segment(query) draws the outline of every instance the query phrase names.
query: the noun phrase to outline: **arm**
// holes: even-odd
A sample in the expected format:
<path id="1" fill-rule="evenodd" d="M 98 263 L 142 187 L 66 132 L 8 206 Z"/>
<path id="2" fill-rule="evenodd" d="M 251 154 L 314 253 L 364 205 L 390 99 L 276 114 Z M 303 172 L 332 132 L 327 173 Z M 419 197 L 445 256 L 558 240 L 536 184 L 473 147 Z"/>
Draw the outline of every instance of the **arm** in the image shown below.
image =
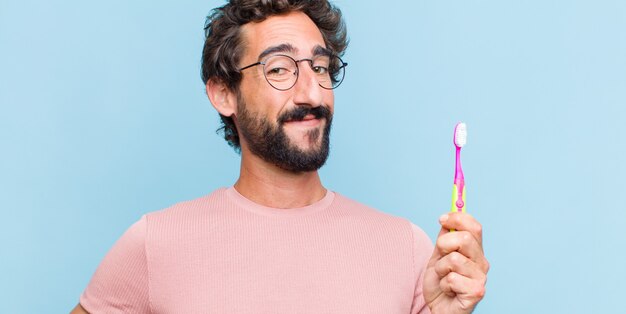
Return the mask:
<path id="1" fill-rule="evenodd" d="M 411 223 L 413 234 L 413 258 L 415 274 L 417 275 L 413 299 L 413 303 L 411 309 L 410 314 L 430 314 L 429 308 L 424 299 L 423 288 L 424 276 L 429 259 L 433 251 L 433 245 L 427 234 L 415 224 Z"/>
<path id="2" fill-rule="evenodd" d="M 72 313 L 89 313 L 85 309 L 97 313 L 149 313 L 148 278 L 147 256 L 145 250 L 145 236 L 147 228 L 147 222 L 145 216 L 127 230 L 106 255 L 95 272 L 86 288 L 80 297 L 78 304 Z"/>
<path id="3" fill-rule="evenodd" d="M 89 314 L 81 305 L 80 303 L 69 313 L 72 314 Z"/>

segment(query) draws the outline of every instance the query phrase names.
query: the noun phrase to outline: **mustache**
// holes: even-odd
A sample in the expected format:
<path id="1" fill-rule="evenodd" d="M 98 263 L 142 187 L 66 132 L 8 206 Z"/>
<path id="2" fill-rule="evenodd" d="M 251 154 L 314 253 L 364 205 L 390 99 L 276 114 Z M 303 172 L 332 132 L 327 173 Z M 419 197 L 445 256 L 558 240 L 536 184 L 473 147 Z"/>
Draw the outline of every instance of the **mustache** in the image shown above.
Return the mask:
<path id="1" fill-rule="evenodd" d="M 288 121 L 299 121 L 303 120 L 306 115 L 313 115 L 317 119 L 325 118 L 327 121 L 331 121 L 332 115 L 330 109 L 326 106 L 321 105 L 316 107 L 304 106 L 297 106 L 293 109 L 282 114 L 281 115 L 278 120 L 279 124 L 282 124 Z"/>

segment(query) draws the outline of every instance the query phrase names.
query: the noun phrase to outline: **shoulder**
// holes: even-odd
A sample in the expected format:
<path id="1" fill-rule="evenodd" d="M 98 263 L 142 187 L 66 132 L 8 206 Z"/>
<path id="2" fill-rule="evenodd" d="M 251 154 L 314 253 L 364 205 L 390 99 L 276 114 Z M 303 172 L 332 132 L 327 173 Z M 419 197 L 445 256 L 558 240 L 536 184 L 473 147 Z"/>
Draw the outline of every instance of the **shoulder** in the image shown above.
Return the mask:
<path id="1" fill-rule="evenodd" d="M 335 194 L 333 205 L 338 208 L 342 209 L 343 211 L 357 213 L 363 215 L 370 215 L 380 219 L 399 221 L 402 220 L 406 220 L 404 218 L 390 214 L 375 208 L 352 199 L 345 196 L 337 192 L 334 192 Z"/>
<path id="2" fill-rule="evenodd" d="M 151 212 L 145 215 L 148 225 L 155 223 L 174 220 L 184 218 L 192 218 L 195 216 L 209 213 L 222 207 L 221 205 L 226 202 L 226 196 L 225 194 L 226 188 L 220 188 L 207 195 L 193 199 L 179 202 L 163 209 Z"/>
<path id="3" fill-rule="evenodd" d="M 431 240 L 425 232 L 418 226 L 407 218 L 391 214 L 370 206 L 364 204 L 349 198 L 339 193 L 335 192 L 335 206 L 349 212 L 358 213 L 364 217 L 369 223 L 374 223 L 386 226 L 389 228 L 397 230 L 408 236 L 412 239 L 413 243 L 417 243 L 421 247 L 427 247 L 432 246 Z"/>

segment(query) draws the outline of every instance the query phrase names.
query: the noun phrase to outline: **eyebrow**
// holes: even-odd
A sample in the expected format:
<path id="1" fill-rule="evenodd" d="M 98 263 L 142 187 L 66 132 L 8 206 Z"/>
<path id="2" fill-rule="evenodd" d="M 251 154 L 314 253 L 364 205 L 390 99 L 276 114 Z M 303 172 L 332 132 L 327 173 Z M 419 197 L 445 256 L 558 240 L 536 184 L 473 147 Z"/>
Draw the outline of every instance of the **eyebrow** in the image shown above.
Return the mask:
<path id="1" fill-rule="evenodd" d="M 312 49 L 313 56 L 333 56 L 334 54 L 331 49 L 326 48 L 319 45 L 317 45 Z"/>
<path id="2" fill-rule="evenodd" d="M 260 61 L 267 56 L 275 53 L 286 52 L 294 54 L 299 50 L 287 42 L 276 46 L 272 46 L 266 49 L 258 55 L 258 60 Z M 329 56 L 334 55 L 331 49 L 323 47 L 317 44 L 312 50 L 313 56 Z"/>
<path id="3" fill-rule="evenodd" d="M 260 54 L 259 54 L 258 58 L 259 62 L 261 60 L 268 55 L 280 52 L 285 52 L 294 53 L 298 50 L 295 47 L 290 44 L 286 43 L 275 46 L 272 46 L 266 49 Z"/>

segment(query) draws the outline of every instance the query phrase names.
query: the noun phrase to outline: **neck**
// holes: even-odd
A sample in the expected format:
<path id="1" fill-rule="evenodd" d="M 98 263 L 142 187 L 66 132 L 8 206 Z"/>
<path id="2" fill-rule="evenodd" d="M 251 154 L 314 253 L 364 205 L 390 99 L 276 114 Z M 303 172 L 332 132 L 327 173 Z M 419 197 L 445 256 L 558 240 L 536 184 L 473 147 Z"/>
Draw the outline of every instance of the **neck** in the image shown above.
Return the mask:
<path id="1" fill-rule="evenodd" d="M 314 203 L 322 199 L 326 194 L 326 189 L 322 186 L 320 178 L 317 171 L 294 173 L 280 168 L 272 164 L 266 162 L 246 150 L 242 149 L 242 155 L 240 172 L 240 176 L 234 187 L 241 195 L 258 204 L 269 207 L 285 209 L 303 207 Z"/>

